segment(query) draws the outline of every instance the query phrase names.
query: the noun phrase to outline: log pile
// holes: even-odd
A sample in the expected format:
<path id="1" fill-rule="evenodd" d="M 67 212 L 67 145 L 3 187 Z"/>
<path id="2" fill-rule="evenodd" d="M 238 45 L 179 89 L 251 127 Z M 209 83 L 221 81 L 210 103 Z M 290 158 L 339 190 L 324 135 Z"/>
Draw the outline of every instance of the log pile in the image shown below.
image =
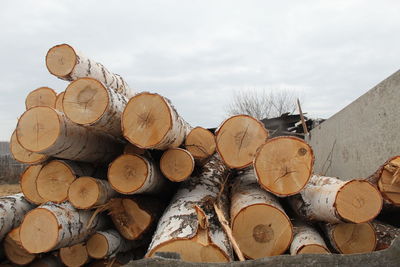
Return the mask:
<path id="1" fill-rule="evenodd" d="M 398 212 L 400 204 L 400 156 L 391 158 L 368 177 L 350 180 L 313 174 L 314 155 L 312 148 L 302 139 L 291 136 L 271 137 L 263 123 L 247 115 L 239 115 L 228 118 L 213 132 L 201 127 L 192 127 L 175 108 L 170 100 L 156 93 L 134 92 L 122 77 L 109 71 L 101 64 L 85 56 L 70 45 L 62 44 L 51 48 L 46 55 L 46 65 L 50 73 L 70 83 L 59 93 L 45 86 L 30 92 L 25 101 L 27 110 L 23 113 L 11 138 L 11 151 L 15 159 L 29 165 L 20 177 L 21 194 L 0 198 L 0 240 L 7 264 L 38 266 L 120 266 L 131 260 L 154 257 L 177 253 L 182 260 L 194 262 L 226 262 L 289 254 L 365 253 L 388 248 L 400 232 L 398 228 L 375 219 L 382 209 L 386 212 Z"/>

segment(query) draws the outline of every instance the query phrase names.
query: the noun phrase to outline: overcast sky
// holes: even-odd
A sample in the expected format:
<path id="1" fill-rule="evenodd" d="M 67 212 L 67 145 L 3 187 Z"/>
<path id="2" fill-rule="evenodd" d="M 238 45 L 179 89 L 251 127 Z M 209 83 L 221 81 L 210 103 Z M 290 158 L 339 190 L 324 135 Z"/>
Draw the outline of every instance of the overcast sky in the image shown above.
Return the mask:
<path id="1" fill-rule="evenodd" d="M 8 0 L 1 1 L 0 20 L 0 140 L 9 140 L 17 119 L 24 110 L 24 98 L 31 90 L 46 85 L 60 92 L 66 88 L 67 82 L 59 80 L 48 73 L 44 60 L 47 50 L 55 44 L 69 43 L 91 58 L 102 63 L 110 70 L 123 76 L 131 86 L 140 91 L 150 91 L 159 93 L 171 99 L 181 115 L 191 124 L 209 127 L 217 126 L 226 116 L 226 108 L 235 90 L 273 90 L 290 89 L 302 96 L 303 110 L 313 117 L 328 118 L 400 68 L 400 1 L 204 1 L 148 1 L 57 1 L 53 0 L 27 1 Z"/>

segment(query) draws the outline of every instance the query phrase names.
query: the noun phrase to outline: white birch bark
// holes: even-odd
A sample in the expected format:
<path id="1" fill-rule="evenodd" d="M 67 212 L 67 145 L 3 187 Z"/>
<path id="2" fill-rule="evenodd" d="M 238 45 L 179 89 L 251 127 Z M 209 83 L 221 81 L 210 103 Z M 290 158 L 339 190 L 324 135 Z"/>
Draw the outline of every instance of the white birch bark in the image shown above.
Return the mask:
<path id="1" fill-rule="evenodd" d="M 6 234 L 19 225 L 22 221 L 24 217 L 27 212 L 36 206 L 32 204 L 25 199 L 22 193 L 19 194 L 17 194 L 0 198 L 0 242 L 4 238 Z"/>
<path id="2" fill-rule="evenodd" d="M 371 222 L 375 230 L 377 237 L 377 243 L 376 250 L 382 250 L 390 247 L 396 238 L 400 236 L 400 228 L 395 227 L 389 224 L 387 224 L 376 220 Z"/>
<path id="3" fill-rule="evenodd" d="M 108 229 L 110 230 L 96 232 L 96 234 L 101 235 L 107 240 L 108 248 L 107 254 L 102 258 L 110 258 L 115 257 L 118 253 L 122 252 L 126 252 L 136 247 L 141 244 L 141 242 L 124 239 L 117 231 L 113 229 Z M 90 254 L 90 249 L 88 249 L 89 256 L 96 258 L 95 256 Z M 90 242 L 90 238 L 89 241 L 87 242 Z"/>
<path id="4" fill-rule="evenodd" d="M 292 243 L 290 247 L 290 254 L 293 255 L 297 255 L 303 247 L 310 245 L 316 245 L 321 247 L 327 251 L 328 252 L 330 251 L 327 247 L 325 242 L 319 233 L 315 229 L 310 226 L 303 223 L 295 223 L 294 228 L 294 235 Z"/>

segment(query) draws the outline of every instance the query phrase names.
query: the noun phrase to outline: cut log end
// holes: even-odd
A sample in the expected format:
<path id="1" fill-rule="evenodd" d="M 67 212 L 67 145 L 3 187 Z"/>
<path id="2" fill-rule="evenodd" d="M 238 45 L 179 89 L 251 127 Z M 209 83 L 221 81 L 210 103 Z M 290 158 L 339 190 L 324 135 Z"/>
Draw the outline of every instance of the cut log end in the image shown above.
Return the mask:
<path id="1" fill-rule="evenodd" d="M 191 153 L 194 158 L 199 160 L 203 160 L 209 157 L 214 154 L 216 147 L 216 143 L 214 134 L 208 130 L 204 128 L 200 127 L 195 127 L 190 131 L 185 140 L 185 148 Z"/>
<path id="2" fill-rule="evenodd" d="M 334 227 L 332 237 L 336 247 L 341 253 L 345 254 L 362 253 L 366 253 L 374 251 L 377 241 L 376 234 L 374 229 L 372 225 L 368 223 L 355 224 L 351 223 L 343 223 L 332 226 Z"/>
<path id="3" fill-rule="evenodd" d="M 72 182 L 68 190 L 68 198 L 73 206 L 79 209 L 88 209 L 92 207 L 97 203 L 99 199 L 101 194 L 101 190 L 100 185 L 96 182 L 95 178 L 89 177 L 81 177 Z"/>
<path id="4" fill-rule="evenodd" d="M 279 255 L 285 252 L 290 245 L 292 239 L 293 231 L 292 225 L 289 218 L 280 210 L 273 206 L 262 204 L 256 204 L 243 209 L 233 218 L 232 227 L 233 234 L 241 250 L 246 257 L 253 259 L 261 258 L 268 256 Z"/>
<path id="5" fill-rule="evenodd" d="M 245 115 L 238 115 L 230 118 L 223 122 L 217 131 L 216 136 L 216 144 L 217 150 L 221 157 L 228 167 L 240 169 L 249 166 L 253 161 L 257 150 L 266 140 L 268 136 L 268 132 L 262 123 L 252 117 Z"/>
<path id="6" fill-rule="evenodd" d="M 160 160 L 160 168 L 165 177 L 174 182 L 180 182 L 186 180 L 192 173 L 194 169 L 195 164 L 194 159 L 190 152 L 184 149 L 178 148 L 173 148 L 164 152 Z"/>
<path id="7" fill-rule="evenodd" d="M 264 145 L 261 146 L 254 160 L 254 167 L 259 184 L 268 191 L 280 196 L 288 196 L 296 194 L 303 189 L 309 180 L 312 173 L 314 160 L 313 152 L 310 146 L 302 140 L 294 137 L 277 137 L 267 141 Z"/>
<path id="8" fill-rule="evenodd" d="M 63 99 L 65 92 L 62 92 L 58 94 L 56 99 L 55 108 L 57 110 L 61 112 L 65 112 L 63 110 Z"/>
<path id="9" fill-rule="evenodd" d="M 336 196 L 335 205 L 338 213 L 340 217 L 347 221 L 355 223 L 361 223 L 369 221 L 375 218 L 381 211 L 383 202 L 382 197 L 380 193 L 373 185 L 366 181 L 360 180 L 355 180 L 348 182 L 342 186 Z"/>
<path id="10" fill-rule="evenodd" d="M 58 77 L 65 77 L 69 75 L 73 70 L 77 62 L 77 56 L 73 48 L 66 44 L 62 44 L 53 47 L 49 50 L 46 56 L 46 66 L 50 73 Z"/>
<path id="11" fill-rule="evenodd" d="M 298 254 L 330 254 L 329 250 L 328 249 L 320 245 L 314 244 L 310 244 L 312 245 L 306 245 L 299 249 Z"/>
<path id="12" fill-rule="evenodd" d="M 7 258 L 13 263 L 19 265 L 26 265 L 30 263 L 34 260 L 36 256 L 26 251 L 21 245 L 19 231 L 19 227 L 14 229 L 7 235 L 7 236 L 4 241 L 4 252 Z"/>
<path id="13" fill-rule="evenodd" d="M 98 259 L 102 259 L 106 257 L 109 249 L 109 245 L 107 239 L 107 238 L 100 233 L 95 233 L 97 234 L 92 235 L 88 241 L 86 247 L 88 255 L 93 258 Z"/>
<path id="14" fill-rule="evenodd" d="M 41 87 L 29 93 L 25 101 L 26 109 L 29 109 L 33 107 L 42 106 L 47 106 L 52 108 L 56 107 L 55 106 L 57 95 L 53 89 L 46 87 Z"/>
<path id="15" fill-rule="evenodd" d="M 81 78 L 70 83 L 65 92 L 63 100 L 63 110 L 67 117 L 72 121 L 78 124 L 91 124 L 99 120 L 106 110 L 109 102 L 109 96 L 107 92 L 108 89 L 100 82 L 92 78 Z"/>
<path id="16" fill-rule="evenodd" d="M 66 266 L 71 267 L 77 267 L 82 266 L 88 262 L 89 261 L 89 257 L 86 248 L 86 246 L 82 243 L 78 244 L 77 244 L 70 247 L 61 248 L 59 251 L 59 255 L 61 260 Z"/>
<path id="17" fill-rule="evenodd" d="M 378 182 L 378 186 L 384 198 L 388 200 L 395 205 L 400 206 L 400 156 L 396 156 L 389 161 L 383 168 L 380 178 Z"/>
<path id="18" fill-rule="evenodd" d="M 25 198 L 32 203 L 39 205 L 45 202 L 46 202 L 46 200 L 42 198 L 39 194 L 37 190 L 37 186 L 36 184 L 37 178 L 43 166 L 44 165 L 34 165 L 27 167 L 20 177 L 20 183 L 21 189 L 24 194 Z"/>
<path id="19" fill-rule="evenodd" d="M 23 147 L 20 144 L 17 139 L 16 132 L 14 131 L 10 140 L 10 151 L 14 159 L 22 163 L 33 164 L 37 164 L 43 162 L 48 159 L 48 156 L 40 154 L 27 150 Z"/>

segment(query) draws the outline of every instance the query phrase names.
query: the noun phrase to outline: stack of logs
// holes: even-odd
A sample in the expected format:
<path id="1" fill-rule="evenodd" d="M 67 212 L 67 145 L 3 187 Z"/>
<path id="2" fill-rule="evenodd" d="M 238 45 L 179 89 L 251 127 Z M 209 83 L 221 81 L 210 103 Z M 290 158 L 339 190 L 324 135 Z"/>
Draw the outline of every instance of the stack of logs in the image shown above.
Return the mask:
<path id="1" fill-rule="evenodd" d="M 167 252 L 177 252 L 182 260 L 196 262 L 227 262 L 235 260 L 254 259 L 286 253 L 293 255 L 308 253 L 361 253 L 387 248 L 399 233 L 399 229 L 373 219 L 383 210 L 393 210 L 400 205 L 400 157 L 391 158 L 369 177 L 345 181 L 313 174 L 314 158 L 312 148 L 301 139 L 289 136 L 270 138 L 262 122 L 246 115 L 239 115 L 228 118 L 213 132 L 201 127 L 193 127 L 184 120 L 168 99 L 156 93 L 134 92 L 121 76 L 112 73 L 102 65 L 88 58 L 69 45 L 64 44 L 51 47 L 46 56 L 46 66 L 51 74 L 70 82 L 65 91 L 58 94 L 48 87 L 42 87 L 31 92 L 26 99 L 26 107 L 11 138 L 11 150 L 16 160 L 29 165 L 20 177 L 21 194 L 0 198 L 0 239 L 5 256 L 12 264 L 36 266 L 120 266 L 128 261 L 148 257 L 161 257 Z"/>

